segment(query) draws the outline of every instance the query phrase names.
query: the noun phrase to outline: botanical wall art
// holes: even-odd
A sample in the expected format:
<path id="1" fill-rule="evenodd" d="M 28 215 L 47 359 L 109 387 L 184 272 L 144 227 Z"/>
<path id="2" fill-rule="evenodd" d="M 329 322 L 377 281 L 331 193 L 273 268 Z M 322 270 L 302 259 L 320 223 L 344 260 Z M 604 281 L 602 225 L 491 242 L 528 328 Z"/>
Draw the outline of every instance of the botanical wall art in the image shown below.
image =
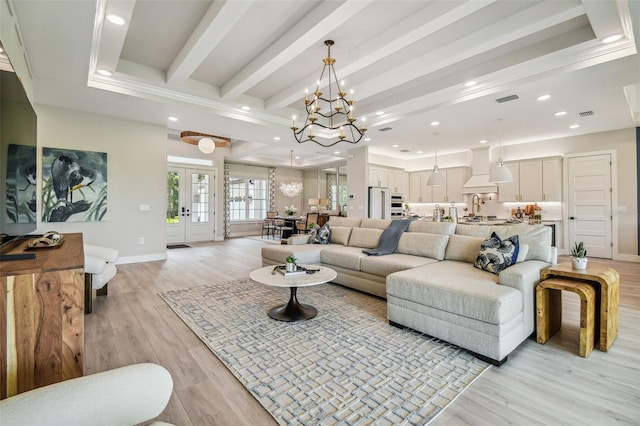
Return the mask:
<path id="1" fill-rule="evenodd" d="M 50 148 L 44 147 L 43 152 L 43 159 L 42 218 L 43 222 L 64 222 L 97 221 L 105 220 L 107 209 L 107 154 L 98 152 Z"/>
<path id="2" fill-rule="evenodd" d="M 36 181 L 35 146 L 29 146 L 8 144 L 7 163 L 6 188 L 6 210 L 5 223 L 36 223 Z"/>

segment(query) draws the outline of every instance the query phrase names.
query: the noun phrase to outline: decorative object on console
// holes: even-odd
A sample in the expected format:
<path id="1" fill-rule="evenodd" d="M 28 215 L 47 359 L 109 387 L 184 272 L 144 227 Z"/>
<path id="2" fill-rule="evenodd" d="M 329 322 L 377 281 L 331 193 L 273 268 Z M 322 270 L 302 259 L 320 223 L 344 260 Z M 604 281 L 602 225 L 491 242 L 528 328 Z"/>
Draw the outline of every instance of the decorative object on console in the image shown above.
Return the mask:
<path id="1" fill-rule="evenodd" d="M 494 231 L 491 236 L 484 240 L 481 245 L 480 251 L 476 259 L 474 266 L 480 269 L 497 274 L 508 267 L 516 263 L 518 257 L 519 247 L 519 238 L 517 234 L 503 240 Z"/>
<path id="2" fill-rule="evenodd" d="M 331 57 L 330 50 L 335 41 L 327 39 L 324 43 L 328 49 L 327 57 L 323 59 L 324 64 L 320 78 L 317 82 L 313 100 L 309 98 L 306 88 L 304 101 L 306 116 L 302 128 L 297 127 L 295 121 L 296 117 L 294 115 L 291 128 L 298 143 L 312 141 L 324 147 L 329 147 L 341 142 L 356 144 L 361 140 L 367 130 L 364 123 L 366 118 L 362 117 L 362 124 L 359 129 L 355 123 L 356 119 L 353 116 L 353 106 L 355 102 L 352 97 L 353 89 L 351 93 L 351 97 L 348 101 L 343 82 L 339 82 L 334 69 L 335 59 Z M 328 98 L 324 98 L 320 88 L 326 71 L 328 82 L 326 89 L 328 93 Z M 314 134 L 314 125 L 322 128 L 321 132 Z M 335 92 L 336 98 L 331 98 Z"/>
<path id="3" fill-rule="evenodd" d="M 290 197 L 295 197 L 301 194 L 303 190 L 303 183 L 299 182 L 292 181 L 290 182 L 282 182 L 280 185 L 280 190 L 285 196 Z M 291 150 L 290 168 L 293 168 L 292 164 L 293 158 L 293 150 Z"/>
<path id="4" fill-rule="evenodd" d="M 43 147 L 43 161 L 42 216 L 43 222 L 65 222 L 98 221 L 104 220 L 107 212 L 107 153 Z M 74 201 L 74 196 L 78 196 L 82 199 Z"/>
<path id="5" fill-rule="evenodd" d="M 510 171 L 503 163 L 502 140 L 502 133 L 500 130 L 500 156 L 497 164 L 491 172 L 489 178 L 489 183 L 507 183 L 513 181 L 513 177 Z M 497 119 L 498 123 L 501 128 L 502 119 Z"/>
<path id="6" fill-rule="evenodd" d="M 30 249 L 53 248 L 60 247 L 64 242 L 64 236 L 59 233 L 55 231 L 51 231 L 42 235 L 42 237 L 36 238 L 32 240 L 26 244 L 26 249 Z"/>
<path id="7" fill-rule="evenodd" d="M 191 131 L 181 131 L 180 137 L 183 142 L 198 146 L 200 151 L 206 154 L 212 153 L 216 147 L 227 147 L 231 145 L 231 140 L 230 138 Z"/>
<path id="8" fill-rule="evenodd" d="M 587 264 L 588 260 L 587 255 L 587 251 L 582 241 L 578 242 L 575 242 L 574 246 L 571 251 L 572 259 L 572 265 L 574 269 L 583 270 L 587 268 Z"/>

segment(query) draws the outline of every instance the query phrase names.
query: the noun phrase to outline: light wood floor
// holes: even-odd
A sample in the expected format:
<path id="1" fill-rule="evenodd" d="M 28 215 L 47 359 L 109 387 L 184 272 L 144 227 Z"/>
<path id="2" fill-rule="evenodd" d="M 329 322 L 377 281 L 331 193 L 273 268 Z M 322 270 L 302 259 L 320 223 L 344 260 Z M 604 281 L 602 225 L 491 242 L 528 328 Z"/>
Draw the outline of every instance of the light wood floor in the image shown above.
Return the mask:
<path id="1" fill-rule="evenodd" d="M 232 239 L 224 242 L 196 244 L 191 248 L 168 250 L 167 261 L 120 265 L 118 274 L 110 284 L 108 297 L 94 297 L 93 313 L 85 317 L 85 375 L 133 363 L 152 362 L 165 366 L 173 375 L 174 391 L 168 406 L 159 419 L 177 425 L 276 425 L 273 419 L 210 351 L 182 322 L 156 294 L 160 292 L 247 277 L 250 271 L 261 266 L 260 249 L 265 243 L 248 239 Z M 563 327 L 546 345 L 537 344 L 534 339 L 527 340 L 510 355 L 508 362 L 501 367 L 491 367 L 431 424 L 440 425 L 640 425 L 640 264 L 590 259 L 590 262 L 611 266 L 620 273 L 620 325 L 618 338 L 607 354 L 595 349 L 587 359 L 578 356 L 578 296 L 565 293 Z"/>

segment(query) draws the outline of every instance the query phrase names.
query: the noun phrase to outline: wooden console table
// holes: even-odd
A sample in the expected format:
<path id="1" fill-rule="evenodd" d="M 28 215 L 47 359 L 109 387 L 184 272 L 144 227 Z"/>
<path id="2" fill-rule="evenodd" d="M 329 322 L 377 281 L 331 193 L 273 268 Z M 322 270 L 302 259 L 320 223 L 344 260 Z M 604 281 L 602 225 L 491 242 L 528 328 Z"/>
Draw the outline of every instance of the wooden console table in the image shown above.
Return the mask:
<path id="1" fill-rule="evenodd" d="M 546 269 L 541 272 L 541 281 L 555 277 L 560 277 L 574 280 L 592 285 L 596 292 L 596 303 L 595 334 L 596 338 L 599 343 L 597 346 L 601 351 L 608 351 L 616 338 L 618 333 L 619 303 L 619 273 L 612 268 L 595 266 L 582 270 L 573 269 L 571 263 L 562 263 Z"/>
<path id="2" fill-rule="evenodd" d="M 84 259 L 82 234 L 65 234 L 65 242 L 61 247 L 33 250 L 36 259 L 4 261 L 0 264 L 0 400 L 32 389 L 83 375 L 84 337 Z M 23 253 L 27 240 L 10 253 Z"/>

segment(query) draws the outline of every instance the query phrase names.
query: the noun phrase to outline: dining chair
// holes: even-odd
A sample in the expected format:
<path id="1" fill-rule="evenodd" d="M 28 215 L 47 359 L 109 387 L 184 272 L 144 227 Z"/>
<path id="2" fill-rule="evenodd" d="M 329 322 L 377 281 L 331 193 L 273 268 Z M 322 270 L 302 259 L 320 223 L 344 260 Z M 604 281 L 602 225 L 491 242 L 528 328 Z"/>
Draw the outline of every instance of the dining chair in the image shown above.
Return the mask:
<path id="1" fill-rule="evenodd" d="M 275 226 L 274 219 L 269 218 L 265 218 L 263 221 L 261 233 L 261 238 L 264 238 L 265 232 L 266 231 L 267 238 L 269 238 L 269 235 L 274 236 L 275 234 Z"/>
<path id="2" fill-rule="evenodd" d="M 279 235 L 279 239 L 282 240 L 283 234 L 289 230 L 292 234 L 294 228 L 286 220 L 282 219 L 275 219 L 275 232 Z M 275 234 L 274 235 L 274 240 L 275 238 Z"/>

